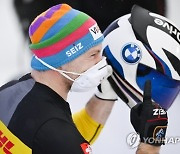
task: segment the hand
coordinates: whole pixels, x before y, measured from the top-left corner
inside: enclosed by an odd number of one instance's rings
[[[97,90],[95,94],[96,97],[103,100],[112,101],[116,101],[118,98],[117,94],[115,92],[112,88],[107,78],[105,78],[97,88]]]
[[[131,122],[136,132],[139,133],[141,141],[142,142],[157,146],[164,144],[164,142],[167,126],[168,122],[167,113],[163,108],[151,100],[151,83],[150,81],[146,81],[144,90],[144,94],[143,103],[140,103],[136,105],[131,109],[131,113],[130,118],[131,118]]]

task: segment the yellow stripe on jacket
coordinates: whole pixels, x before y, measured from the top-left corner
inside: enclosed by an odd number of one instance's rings
[[[85,109],[82,109],[82,110],[78,112],[73,114],[73,120],[77,128],[81,134],[85,139],[86,140],[91,144],[93,144],[98,137],[103,128],[103,125],[100,124],[93,120],[88,114]]]
[[[13,154],[32,154],[32,150],[27,146],[20,140],[14,135],[13,135],[7,127],[3,124],[1,120],[0,121],[0,154],[6,154],[4,153]]]

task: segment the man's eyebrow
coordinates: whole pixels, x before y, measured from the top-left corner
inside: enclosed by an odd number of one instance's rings
[[[91,52],[93,53],[90,54],[98,53],[102,50],[97,49],[99,50],[95,50]]]

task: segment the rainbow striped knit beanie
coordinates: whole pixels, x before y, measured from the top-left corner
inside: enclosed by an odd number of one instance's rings
[[[56,68],[61,66],[73,60],[81,55],[94,46],[98,45],[102,42],[104,38],[95,20],[86,14],[80,11],[73,9],[69,5],[65,4],[60,4],[50,8],[38,16],[36,18],[32,23],[29,28],[29,34],[32,44],[31,42],[30,48],[34,54],[31,61],[31,67],[36,70],[46,70],[50,69],[37,60],[36,56],[46,63]]]

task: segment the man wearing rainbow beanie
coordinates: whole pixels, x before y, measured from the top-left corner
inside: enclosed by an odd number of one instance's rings
[[[110,114],[115,101],[117,100],[117,96],[106,79],[112,74],[112,68],[106,63],[106,58],[102,56],[101,49],[101,44],[104,38],[95,20],[86,14],[72,8],[66,4],[60,4],[50,8],[38,16],[32,23],[29,28],[29,32],[31,43],[30,48],[34,54],[32,58],[31,65],[33,69],[31,73],[20,78],[19,80],[10,82],[0,88],[0,147],[0,153],[27,154],[91,154],[92,150],[90,146],[97,138],[101,131]],[[98,87],[95,95],[89,100],[84,109],[72,115],[70,109],[68,102],[66,102],[69,91],[81,92],[85,92]],[[145,145],[143,149],[149,146],[151,145]]]
[[[91,153],[91,149],[90,145],[94,142],[100,133],[109,115],[117,97],[113,90],[107,94],[105,99],[99,99],[103,96],[102,92],[99,92],[89,100],[85,108],[71,116],[69,105],[66,101],[67,97],[69,91],[82,92],[88,91],[94,89],[112,73],[112,69],[107,63],[101,52],[102,45],[101,44],[104,38],[95,20],[83,12],[76,10],[65,4],[60,4],[50,8],[38,16],[32,23],[29,28],[29,32],[31,43],[30,48],[34,54],[32,58],[31,65],[33,69],[31,73],[24,76],[15,82],[11,82],[2,87],[3,96],[8,96],[9,99],[2,97],[3,103],[0,115],[1,121],[0,125],[3,129],[3,135],[12,141],[12,147],[8,150],[13,153],[56,154],[54,153],[69,154],[87,154]],[[108,89],[111,89],[110,84]]]

